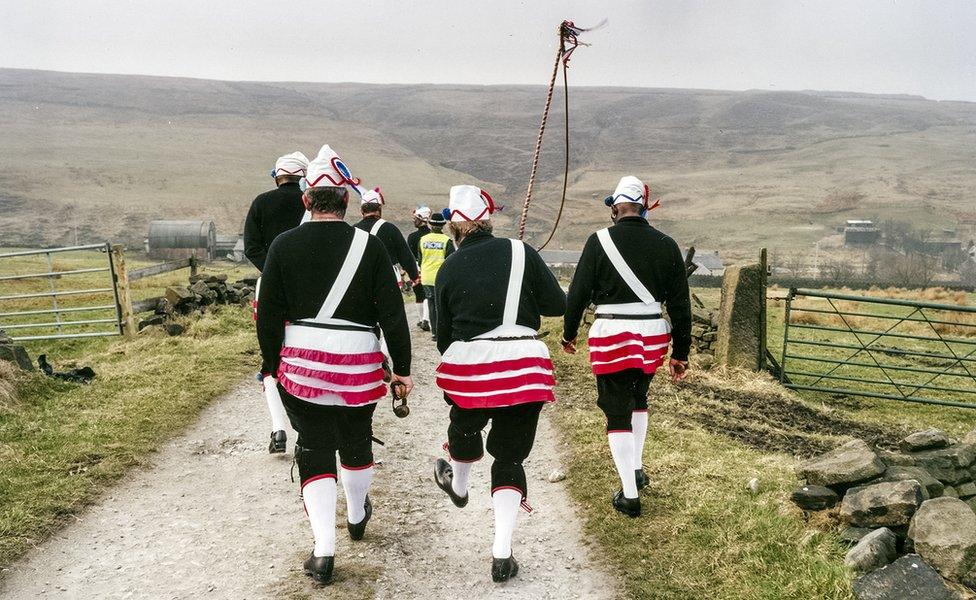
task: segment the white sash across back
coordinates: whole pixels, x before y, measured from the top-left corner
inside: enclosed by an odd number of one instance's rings
[[[600,243],[610,261],[626,284],[643,303],[648,304],[658,304],[652,294],[640,280],[626,262],[614,243],[611,239],[609,229],[605,228],[597,232],[597,236]]]

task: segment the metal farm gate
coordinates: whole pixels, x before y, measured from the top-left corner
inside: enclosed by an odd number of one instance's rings
[[[122,249],[106,243],[0,254],[0,328],[17,341],[113,336],[123,334],[123,323],[115,255]],[[39,265],[29,268],[46,270],[21,274],[17,270],[27,270],[34,257],[40,257]],[[67,267],[58,271],[54,255],[58,256]],[[8,274],[8,266],[13,268],[14,274]]]
[[[807,289],[791,289],[786,299],[783,354],[780,376],[783,385],[792,389],[976,409],[976,308],[969,306],[839,294]]]

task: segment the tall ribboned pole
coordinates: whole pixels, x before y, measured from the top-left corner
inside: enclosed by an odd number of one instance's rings
[[[562,22],[558,30],[559,38],[559,43],[551,77],[548,88],[547,95],[534,153],[526,195],[520,217],[518,232],[518,239],[523,240],[525,231],[529,208],[537,172],[543,138],[550,110],[555,85],[558,73],[559,66],[565,52],[565,28],[566,22]]]

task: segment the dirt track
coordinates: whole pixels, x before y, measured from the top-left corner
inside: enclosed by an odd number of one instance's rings
[[[104,495],[104,499],[15,565],[0,586],[1,598],[224,598],[238,600],[260,598],[615,598],[617,586],[592,556],[598,553],[583,543],[580,521],[562,483],[549,483],[545,476],[559,465],[556,437],[544,416],[534,451],[526,465],[534,514],[520,513],[513,548],[522,568],[518,577],[505,585],[491,584],[489,573],[492,520],[488,490],[489,462],[479,463],[472,475],[471,503],[463,510],[455,509],[431,481],[433,460],[442,454],[447,408],[434,387],[431,375],[437,352],[425,334],[414,340],[416,390],[411,399],[412,413],[405,421],[394,418],[388,404],[381,403],[374,433],[387,444],[375,450],[379,465],[373,490],[374,516],[363,542],[350,542],[345,530],[344,501],[340,498],[336,580],[331,587],[314,589],[299,567],[312,544],[296,485],[289,480],[293,434],[285,457],[266,454],[267,412],[257,383],[250,381],[214,403],[186,433],[161,449],[153,468],[137,471]]]

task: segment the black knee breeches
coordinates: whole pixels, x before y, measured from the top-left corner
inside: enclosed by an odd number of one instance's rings
[[[436,335],[437,327],[437,323],[438,307],[436,303],[436,293],[435,286],[429,285],[424,285],[424,293],[425,297],[428,302],[429,322],[432,334]]]
[[[346,468],[364,468],[373,464],[372,441],[372,419],[375,403],[359,407],[318,405],[293,397],[279,384],[278,388],[284,406],[292,426],[298,433],[296,444],[295,458],[302,483],[311,478],[324,475],[337,475],[336,454],[338,452],[341,463]]]
[[[598,396],[597,404],[607,417],[607,431],[632,431],[631,419],[634,411],[647,410],[647,397],[649,386],[654,375],[645,374],[641,369],[628,369],[614,373],[596,376]]]
[[[492,490],[504,487],[517,488],[525,496],[527,492],[525,473],[522,463],[528,456],[533,446],[539,417],[543,402],[534,402],[507,407],[490,409],[462,409],[452,404],[448,434],[449,451],[452,459],[461,462],[473,462],[480,459],[486,449],[494,459],[492,466]],[[483,446],[481,433],[490,420],[492,425],[487,438],[487,444]]]

